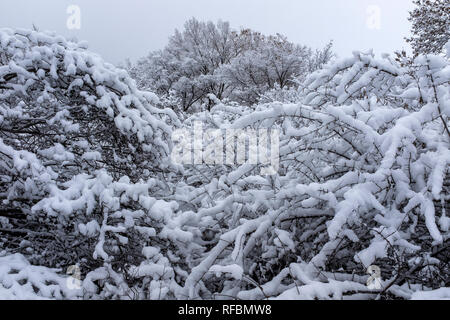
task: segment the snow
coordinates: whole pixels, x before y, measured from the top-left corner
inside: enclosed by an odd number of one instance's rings
[[[68,289],[67,285],[67,277],[58,275],[58,270],[54,270],[43,267],[33,266],[29,263],[25,257],[19,254],[5,256],[0,256],[0,300],[35,300],[58,299],[78,299],[81,295],[81,290]]]
[[[450,300],[450,288],[439,288],[441,289],[426,291],[418,291],[413,293],[411,299],[412,300]]]
[[[241,280],[243,275],[243,269],[239,265],[233,264],[235,265],[231,265],[225,266],[215,265],[210,267],[209,272],[215,273],[216,277],[221,277],[222,273],[230,276],[234,279],[237,280]]]
[[[186,89],[227,78],[234,83],[233,102],[214,92],[191,93],[207,98],[208,108],[178,112],[187,105],[177,97],[140,91],[127,72],[103,61],[82,44],[66,40],[54,34],[35,31],[0,29],[0,249],[0,299],[211,299],[220,296],[239,299],[369,299],[395,297],[406,299],[450,299],[442,278],[448,274],[445,258],[450,226],[448,214],[450,146],[448,127],[450,111],[450,61],[442,55],[419,56],[408,65],[383,54],[380,59],[372,52],[356,52],[351,56],[326,65],[304,79],[298,89],[261,85],[242,87],[236,81],[250,82],[247,67],[262,67],[265,59],[274,63],[266,72],[271,77],[281,62],[304,63],[271,43],[277,39],[288,46],[280,37],[259,39],[267,44],[231,59],[216,72],[190,77],[172,72],[174,85],[188,96]],[[268,162],[257,164],[233,159],[244,160],[229,141],[223,146],[234,162],[179,164],[171,156],[180,141],[187,142],[186,135],[200,124],[206,132],[249,135],[253,132],[272,132],[271,155],[278,158],[271,173],[264,169]],[[191,56],[184,40],[194,41],[189,33],[180,34],[172,39],[171,46],[184,60],[180,61],[167,50],[149,58],[181,63],[182,68],[193,68],[201,57]],[[80,265],[81,289],[69,290],[67,283],[73,279],[63,272],[71,265]],[[375,279],[381,288],[367,286],[367,267],[379,266],[385,279]],[[215,134],[200,147],[220,153]],[[188,23],[193,30],[216,30],[213,25]],[[291,51],[311,58],[305,47],[291,47]],[[412,273],[397,274],[399,264]],[[208,51],[213,62],[222,56]],[[176,40],[187,52],[176,51]],[[262,74],[259,68],[254,75],[261,81]],[[201,100],[191,108],[206,106]],[[254,95],[263,89],[260,102]],[[168,81],[169,73],[157,81]],[[242,101],[254,100],[250,107]]]

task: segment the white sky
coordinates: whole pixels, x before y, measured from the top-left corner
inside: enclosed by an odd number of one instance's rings
[[[202,20],[228,20],[233,28],[246,27],[268,34],[280,33],[286,35],[290,41],[310,46],[315,48],[324,46],[329,40],[334,40],[335,50],[339,56],[345,56],[356,50],[365,50],[373,48],[376,54],[387,53],[404,48],[409,49],[403,38],[409,35],[410,24],[407,19],[409,10],[413,7],[412,0],[69,0],[0,0],[0,27],[14,27],[31,28],[33,23],[43,30],[52,30],[66,36],[74,36],[81,40],[87,40],[91,50],[99,53],[109,62],[117,63],[129,58],[133,60],[145,55],[150,51],[163,48],[175,28],[182,28],[185,21],[192,17]],[[81,30],[68,30],[66,26],[68,15],[66,11],[68,6],[74,4],[81,8]],[[368,7],[374,5],[380,7],[380,29],[369,29],[367,22],[369,18]]]

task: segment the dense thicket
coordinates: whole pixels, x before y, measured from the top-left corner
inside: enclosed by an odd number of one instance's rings
[[[0,29],[0,297],[16,298],[173,299],[334,299],[360,298],[407,299],[449,296],[448,241],[449,237],[450,87],[449,55],[421,55],[411,60],[399,61],[387,55],[377,59],[372,52],[360,53],[328,64],[302,81],[299,89],[267,87],[257,104],[250,106],[220,99],[217,92],[204,90],[211,101],[209,109],[179,117],[171,108],[159,108],[167,102],[148,92],[140,91],[126,71],[114,67],[86,49],[82,43],[70,42],[53,34],[34,31]],[[172,162],[173,131],[180,128],[191,129],[200,121],[208,129],[230,130],[269,129],[280,134],[279,170],[273,175],[264,175],[264,163],[257,165],[250,161],[237,165],[180,165]],[[381,268],[380,287],[367,286],[369,266]],[[241,55],[226,66],[216,61],[218,68],[238,69],[254,62]],[[80,267],[81,281],[75,288],[65,273],[73,265]],[[203,149],[218,141],[206,139]],[[205,24],[205,28],[217,31],[215,25]]]

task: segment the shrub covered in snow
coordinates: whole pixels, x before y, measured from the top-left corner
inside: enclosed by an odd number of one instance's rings
[[[105,63],[78,43],[68,42],[54,35],[28,31],[0,30],[0,174],[1,184],[0,237],[1,257],[13,275],[0,277],[0,293],[31,289],[36,296],[50,298],[176,299],[280,299],[405,298],[448,297],[449,180],[450,144],[449,126],[450,106],[450,64],[447,58],[429,55],[417,57],[411,64],[402,64],[387,55],[376,59],[373,54],[355,52],[352,57],[340,60],[311,75],[303,84],[300,92],[283,95],[269,94],[267,100],[254,107],[227,105],[211,95],[215,105],[210,111],[195,114],[182,122],[186,128],[201,120],[207,129],[271,129],[280,132],[280,167],[276,175],[261,176],[261,166],[248,162],[241,165],[190,165],[183,167],[170,162],[171,132],[182,125],[172,111],[154,107],[158,102],[155,96],[138,90],[125,72]],[[79,290],[68,293],[57,273],[74,264],[81,266],[83,282]],[[41,278],[16,285],[22,268],[43,274]],[[367,269],[380,269],[379,287],[371,287]],[[21,252],[24,256],[11,256],[11,252]]]

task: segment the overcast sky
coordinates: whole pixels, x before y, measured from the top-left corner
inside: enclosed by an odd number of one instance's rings
[[[334,40],[335,50],[339,56],[345,56],[356,50],[374,49],[376,54],[387,53],[403,48],[409,49],[403,38],[409,34],[410,24],[407,19],[409,10],[413,7],[412,0],[70,0],[0,0],[0,27],[15,27],[30,28],[33,23],[42,30],[52,30],[69,37],[74,36],[81,40],[87,40],[91,50],[99,53],[108,61],[117,63],[129,58],[133,60],[145,55],[150,51],[163,48],[175,28],[182,28],[185,21],[191,17],[195,17],[199,19],[216,21],[220,19],[230,22],[234,28],[247,27],[268,34],[280,33],[286,35],[291,41],[311,46],[315,48],[324,46],[329,40]],[[78,5],[81,10],[81,30],[69,30],[66,25],[69,15],[66,11],[69,5]]]

